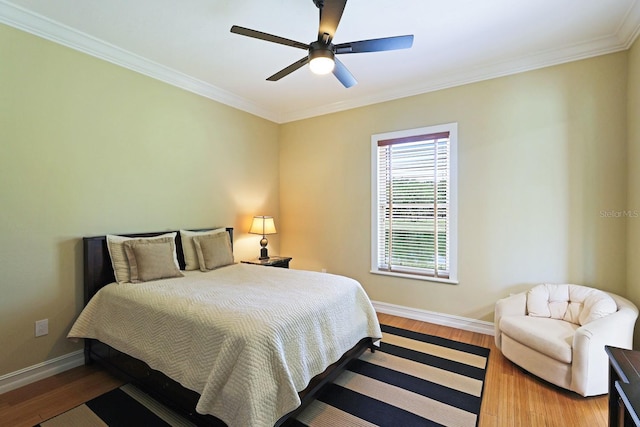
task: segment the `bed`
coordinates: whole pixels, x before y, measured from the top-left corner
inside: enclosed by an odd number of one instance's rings
[[[85,308],[69,333],[69,338],[85,338],[85,363],[98,363],[137,385],[161,401],[189,416],[199,425],[222,426],[280,426],[311,402],[316,394],[342,371],[349,361],[357,357],[382,336],[371,304],[359,284],[351,279],[326,274],[234,263],[204,271],[184,271],[193,256],[184,246],[179,230],[171,240],[179,276],[133,283],[115,283],[119,269],[117,265],[115,277],[106,236],[83,238],[84,266]],[[131,244],[145,243],[148,238],[160,238],[168,232],[123,235],[133,239]],[[233,228],[222,230],[232,246]],[[199,260],[203,265],[207,262],[203,245]],[[206,229],[182,233],[205,233]]]

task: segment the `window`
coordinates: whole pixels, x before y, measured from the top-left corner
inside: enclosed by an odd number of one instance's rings
[[[421,279],[457,283],[457,222],[456,171],[457,123],[372,135],[372,272]]]

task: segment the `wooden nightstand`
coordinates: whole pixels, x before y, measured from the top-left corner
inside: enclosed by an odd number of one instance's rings
[[[289,262],[293,259],[290,257],[271,256],[267,259],[262,260],[257,258],[249,260],[243,260],[240,262],[250,264],[266,266],[285,268],[289,268]]]

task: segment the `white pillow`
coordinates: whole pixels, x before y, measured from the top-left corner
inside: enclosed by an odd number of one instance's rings
[[[529,316],[559,319],[579,325],[584,325],[592,321],[617,312],[617,304],[606,292],[593,288],[572,284],[541,284],[530,289],[527,294],[527,311]]]
[[[602,291],[598,291],[592,293],[585,298],[584,302],[584,306],[579,316],[580,325],[584,325],[590,322],[617,312],[618,308],[616,303],[610,295]]]
[[[196,270],[200,269],[199,259],[198,258],[195,245],[193,241],[193,237],[198,236],[208,235],[226,232],[226,228],[220,228],[206,231],[198,231],[180,230],[180,233],[183,253],[185,261],[185,270]]]
[[[527,293],[527,311],[530,316],[551,318],[558,319],[562,319],[566,312],[568,306],[569,296],[569,289],[567,285],[551,284],[541,284],[530,289]]]
[[[106,235],[107,245],[113,267],[115,278],[118,283],[123,283],[130,282],[130,268],[124,247],[124,241],[131,240],[159,239],[168,237],[175,239],[177,232],[173,232],[147,238],[141,237],[128,237],[116,235]],[[176,267],[179,269],[179,265],[174,244],[174,251],[173,256]]]

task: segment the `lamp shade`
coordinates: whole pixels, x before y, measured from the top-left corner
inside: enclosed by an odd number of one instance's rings
[[[276,230],[274,222],[273,217],[269,216],[254,216],[251,227],[248,233],[263,235],[276,234]]]

